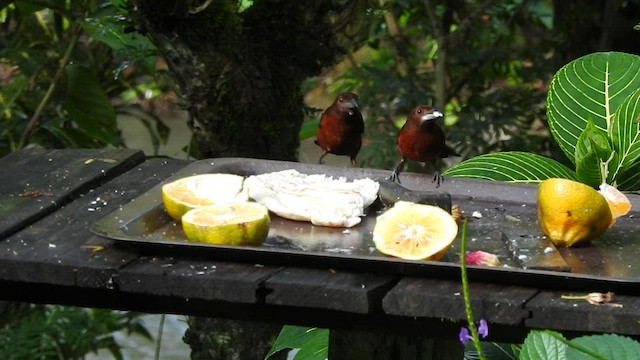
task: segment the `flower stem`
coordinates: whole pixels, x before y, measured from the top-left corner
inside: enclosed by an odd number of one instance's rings
[[[473,339],[473,342],[479,359],[483,360],[485,359],[480,342],[478,333],[471,308],[471,304],[467,274],[466,257],[467,219],[465,219],[462,226],[460,255],[461,261],[460,259],[461,272],[462,286],[465,308],[469,330]]]

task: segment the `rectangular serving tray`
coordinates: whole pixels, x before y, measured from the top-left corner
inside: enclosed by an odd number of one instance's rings
[[[536,206],[537,187],[532,185],[454,178],[447,178],[437,190],[430,174],[402,173],[402,186],[412,190],[425,191],[442,191],[451,194],[453,205],[458,205],[468,219],[467,232],[467,251],[484,250],[498,255],[503,267],[469,266],[468,276],[472,280],[581,291],[614,291],[628,293],[640,293],[639,229],[634,220],[634,213],[621,219],[600,238],[585,247],[556,249],[542,234],[537,223]],[[197,257],[209,259],[289,266],[316,267],[459,280],[459,242],[460,234],[442,261],[411,261],[384,256],[377,251],[372,242],[372,232],[376,216],[384,210],[381,206],[374,205],[369,208],[361,223],[351,228],[329,228],[281,218],[273,214],[269,235],[262,247],[227,246],[193,243],[186,240],[180,224],[169,217],[164,209],[160,184],[96,222],[91,229],[97,235],[116,240],[119,245],[132,246],[142,251],[160,255]],[[240,158],[218,158],[194,162],[163,182],[163,184],[183,177],[206,173],[229,173],[247,176],[291,169],[295,169],[304,174],[324,174],[335,177],[344,177],[350,180],[367,177],[376,180],[386,179],[390,175],[389,171],[358,168],[342,168],[315,164]],[[632,197],[632,203],[638,202],[637,197]]]

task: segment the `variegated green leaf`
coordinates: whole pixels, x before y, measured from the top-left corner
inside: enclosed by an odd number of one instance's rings
[[[615,166],[610,171],[610,179],[616,179],[618,183],[624,180],[619,178],[618,174],[634,166],[640,158],[640,125],[638,122],[640,119],[640,88],[637,88],[635,92],[628,97],[618,108],[614,116],[611,132],[612,145],[618,156],[618,161],[613,164]]]
[[[593,119],[595,126],[611,135],[613,114],[623,101],[640,87],[640,57],[630,54],[615,52],[589,54],[571,62],[559,70],[552,79],[547,97],[547,115],[551,131],[556,141],[569,159],[575,164],[575,148],[579,137],[586,126],[589,117]]]
[[[556,177],[577,180],[577,176],[572,170],[556,161],[533,153],[517,152],[502,152],[477,156],[462,162],[444,172],[445,176],[474,178],[481,179],[512,182],[533,183],[541,182],[546,179]]]
[[[618,177],[615,182],[615,184],[620,191],[624,191],[635,192],[640,193],[640,161],[636,165],[629,168],[620,173]]]
[[[576,145],[575,164],[576,162],[576,173],[580,181],[595,188],[605,180],[606,167],[601,166],[602,163],[607,163],[611,158],[616,158],[606,133],[595,126],[593,122],[589,119],[586,127],[580,136]]]

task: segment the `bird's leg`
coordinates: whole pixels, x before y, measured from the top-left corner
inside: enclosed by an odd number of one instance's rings
[[[389,180],[393,182],[397,182],[399,184],[401,183],[400,180],[399,176],[406,161],[406,159],[405,158],[401,158],[401,160],[399,163],[394,169],[389,179]]]
[[[355,157],[351,157],[350,160],[351,158],[351,163],[353,167],[356,167],[356,161]]]
[[[325,150],[321,155],[318,161],[318,164],[323,164],[322,161],[324,157],[328,154],[328,151]]]
[[[431,162],[431,163],[434,169],[434,173],[433,182],[437,183],[436,184],[436,188],[438,188],[441,184],[443,182],[443,178],[440,173],[436,166],[436,162],[435,160]]]
[[[436,170],[434,175],[433,182],[437,183],[436,184],[436,188],[438,188],[441,184],[443,182],[443,178],[440,173],[440,172]]]

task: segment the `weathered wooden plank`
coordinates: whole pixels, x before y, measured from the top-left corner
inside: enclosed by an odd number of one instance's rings
[[[144,161],[144,154],[140,151],[116,149],[91,150],[85,149],[54,150],[36,149],[29,149],[13,153],[0,160],[0,185],[0,239],[24,227],[58,208],[89,189],[118,175],[136,165]]]
[[[414,317],[441,318],[457,321],[466,319],[461,282],[455,281],[436,280],[423,278],[404,278],[383,298],[383,307],[385,314]],[[536,294],[538,290],[531,288],[479,283],[470,283],[471,304],[475,319],[484,319],[491,323],[510,325],[519,325],[530,315],[524,307],[525,303]]]
[[[270,292],[266,297],[266,304],[280,305],[301,306],[313,308],[336,310],[363,314],[380,311],[382,298],[385,292],[397,281],[397,277],[379,274],[353,273],[322,269],[287,268],[266,281],[266,287]]]
[[[156,295],[177,296],[214,301],[225,301],[237,303],[253,303],[264,302],[264,281],[281,269],[279,267],[200,260],[166,257],[143,257],[121,270],[116,280],[116,285],[120,291],[135,293],[142,293]]]
[[[39,282],[57,285],[112,288],[112,275],[120,268],[137,257],[137,253],[113,246],[115,241],[98,237],[91,234],[90,227],[93,222],[146,191],[184,166],[185,162],[176,160],[154,159],[148,161],[101,186],[89,190],[57,211],[0,242],[0,279],[12,281]],[[85,156],[94,157],[101,156],[102,152],[90,153],[84,152]],[[78,174],[78,170],[71,167],[68,172]],[[75,167],[85,167],[84,162],[80,161]]]
[[[640,298],[622,295],[615,295],[613,302],[622,306],[598,305],[593,305],[584,300],[569,300],[561,299],[561,295],[586,295],[586,293],[579,293],[541,292],[525,305],[526,310],[530,311],[532,317],[526,320],[526,326],[531,328],[552,329],[560,331],[591,332],[606,332],[631,335],[640,335],[640,328],[638,324],[640,317]]]

